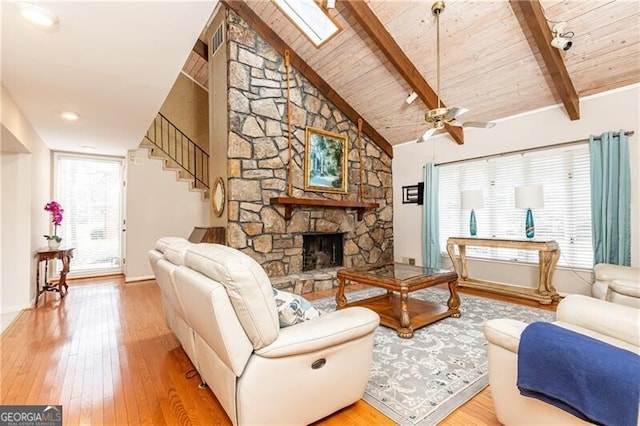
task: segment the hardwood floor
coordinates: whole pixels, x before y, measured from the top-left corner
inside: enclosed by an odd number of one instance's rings
[[[209,389],[198,389],[199,378],[189,374],[193,367],[176,339],[165,325],[161,309],[159,291],[154,281],[125,284],[121,276],[71,282],[68,296],[61,300],[54,294],[47,294],[37,308],[23,311],[0,337],[0,404],[63,405],[63,425],[83,424],[230,425],[230,421]],[[485,389],[442,422],[443,425],[497,425],[489,389]],[[395,423],[362,400],[316,423],[324,425],[390,425]],[[309,299],[328,296],[332,291],[313,294]]]

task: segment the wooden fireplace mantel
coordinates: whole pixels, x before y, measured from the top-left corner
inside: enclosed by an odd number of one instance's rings
[[[284,197],[274,197],[270,199],[270,204],[275,205],[283,205],[285,208],[284,220],[290,220],[294,208],[303,207],[337,208],[352,209],[356,210],[358,221],[362,220],[365,210],[371,209],[375,209],[379,207],[379,203],[344,200],[319,199],[307,198]]]

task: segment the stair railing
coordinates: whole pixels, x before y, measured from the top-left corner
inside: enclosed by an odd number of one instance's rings
[[[208,171],[209,155],[162,114],[159,112],[147,132],[145,136],[153,145],[159,149],[193,178],[194,187],[208,189],[209,185]]]

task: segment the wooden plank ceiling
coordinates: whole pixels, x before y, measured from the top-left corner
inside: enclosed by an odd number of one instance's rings
[[[189,76],[203,87],[208,88],[209,71],[208,70],[208,60],[206,58],[208,54],[208,45],[206,39],[206,34],[207,28],[204,28],[194,46],[183,67],[182,71]]]
[[[450,0],[441,16],[441,98],[447,106],[462,106],[471,110],[462,117],[464,121],[490,121],[556,104],[562,104],[562,91],[552,78],[557,71],[549,72],[540,52],[526,39],[532,37],[520,23],[508,1],[458,1]],[[392,145],[415,140],[428,128],[423,119],[428,106],[420,98],[410,105],[404,103],[413,87],[396,67],[398,61],[390,61],[341,0],[328,12],[337,19],[344,30],[319,49],[313,46],[271,1],[254,0],[245,2],[294,51]],[[541,0],[542,11],[549,22],[567,21],[566,31],[574,32],[572,49],[559,53],[577,95],[582,97],[640,82],[640,2],[620,0],[584,1]],[[436,91],[436,37],[435,18],[431,12],[432,0],[368,0],[366,4],[427,83]]]

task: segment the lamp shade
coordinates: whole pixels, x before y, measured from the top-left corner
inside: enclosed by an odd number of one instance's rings
[[[463,210],[467,210],[479,208],[482,208],[484,203],[483,196],[483,192],[480,190],[465,190],[461,192],[461,204]]]
[[[544,200],[542,186],[540,185],[524,185],[515,188],[515,204],[516,208],[528,209],[529,208],[540,208],[544,207]]]

